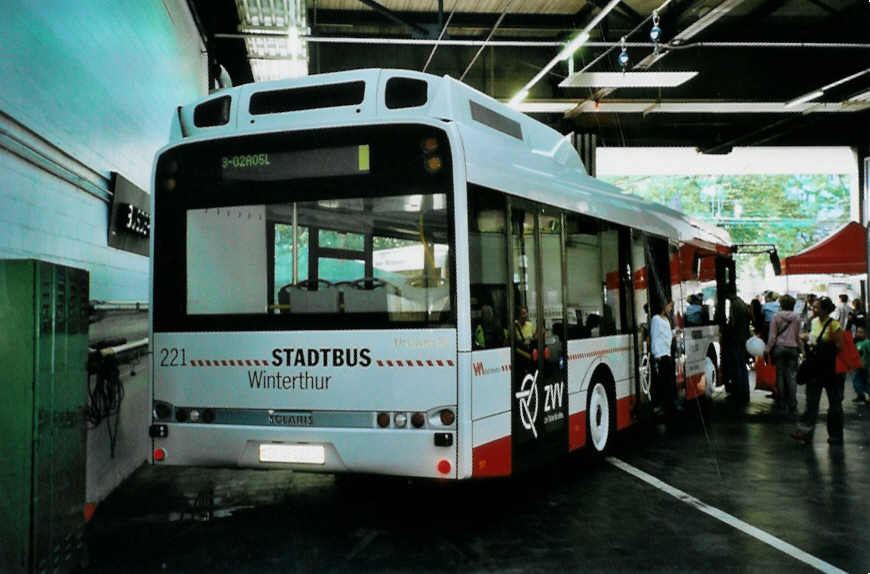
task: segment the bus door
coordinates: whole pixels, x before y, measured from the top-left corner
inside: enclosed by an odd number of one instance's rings
[[[639,365],[638,372],[636,393],[641,405],[647,404],[651,401],[652,359],[650,349],[649,327],[651,318],[649,302],[648,270],[646,264],[647,239],[644,233],[635,230],[631,231],[630,260],[632,297],[637,334],[637,344],[635,348],[635,362]]]
[[[668,240],[661,238],[647,235],[645,243],[646,277],[647,295],[649,303],[649,320],[662,311],[667,302],[675,298],[671,288],[671,263],[673,256]],[[669,355],[674,359],[675,367],[678,363],[680,356],[676,338],[673,338]],[[656,402],[656,384],[651,384],[651,397],[654,403]],[[674,328],[674,315],[668,318]]]
[[[564,332],[565,323],[563,282],[564,262],[562,251],[562,217],[559,211],[544,209],[531,203],[511,200],[511,263],[513,311],[511,334],[512,356],[512,459],[514,472],[568,452],[568,405]]]

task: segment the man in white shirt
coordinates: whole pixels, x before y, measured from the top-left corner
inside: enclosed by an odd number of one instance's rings
[[[675,366],[671,351],[673,333],[669,317],[673,309],[673,301],[669,299],[659,313],[653,316],[650,322],[650,337],[651,353],[654,359],[655,375],[656,403],[670,414],[676,409],[676,393]]]
[[[848,302],[848,294],[842,294],[839,296],[840,302],[832,315],[833,319],[839,322],[844,328],[848,321],[849,315],[852,311],[852,309]]]

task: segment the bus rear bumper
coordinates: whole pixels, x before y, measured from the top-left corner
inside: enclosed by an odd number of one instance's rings
[[[365,429],[279,428],[206,424],[183,424],[167,423],[151,426],[153,446],[152,463],[166,465],[283,469],[312,472],[381,474],[433,478],[457,478],[457,443],[455,430],[443,432],[426,429]]]

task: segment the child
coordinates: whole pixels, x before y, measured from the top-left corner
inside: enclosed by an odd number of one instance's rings
[[[866,404],[870,405],[870,400],[868,384],[868,361],[870,361],[870,342],[866,338],[865,326],[856,326],[855,345],[861,356],[864,366],[854,370],[853,385],[857,396],[852,402]]]

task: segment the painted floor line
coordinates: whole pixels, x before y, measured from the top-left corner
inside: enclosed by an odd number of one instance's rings
[[[834,574],[846,574],[846,572],[782,540],[727,513],[709,505],[690,495],[615,457],[608,457],[607,461],[617,468],[626,472],[708,515],[721,521],[763,542],[774,548],[823,572]]]

